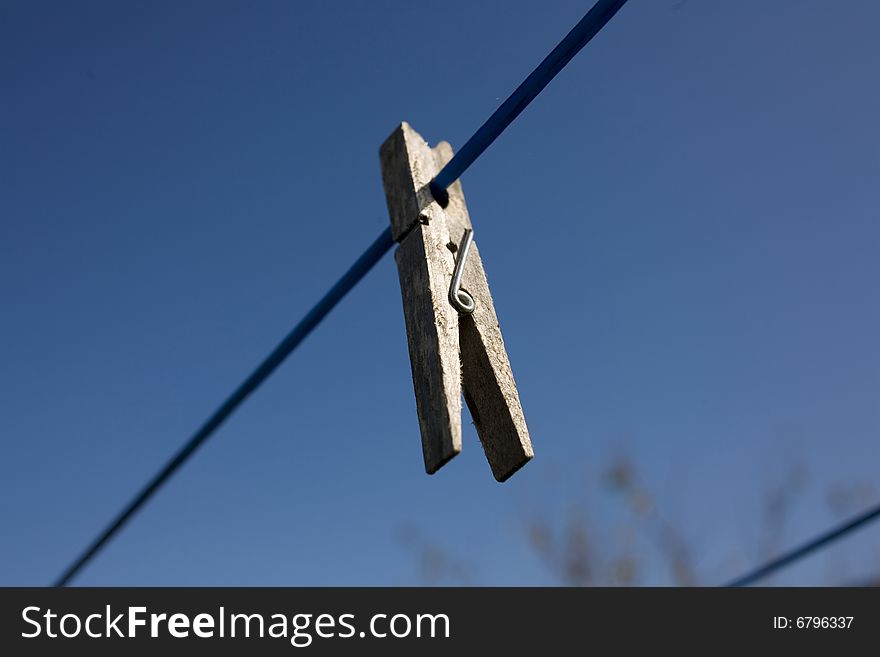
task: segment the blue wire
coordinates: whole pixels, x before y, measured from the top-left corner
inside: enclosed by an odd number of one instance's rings
[[[162,469],[106,528],[101,534],[57,580],[55,586],[65,586],[128,521],[136,512],[234,411],[298,346],[336,305],[394,245],[390,227],[380,235],[354,264],[234,392],[225,401]],[[470,139],[431,182],[431,190],[437,200],[445,207],[446,188],[462,174],[560,71],[598,32],[627,0],[600,0]]]
[[[569,62],[605,25],[628,0],[599,0],[566,36],[457,152],[430,183],[430,190],[435,198],[444,208],[449,200],[445,190],[456,181]]]
[[[880,517],[880,504],[849,520],[835,528],[794,549],[741,577],[728,583],[726,587],[740,587],[747,586],[766,577],[832,542]]]
[[[299,345],[319,324],[342,299],[394,245],[390,226],[378,237],[324,296],[283,339],[240,386],[236,389],[162,469],[106,528],[101,534],[57,580],[53,586],[65,586],[78,572],[136,512],[236,409]]]

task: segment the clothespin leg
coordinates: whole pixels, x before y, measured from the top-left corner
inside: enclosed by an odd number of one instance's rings
[[[464,267],[462,286],[475,300],[474,313],[459,315],[459,329],[464,397],[494,476],[500,482],[504,482],[534,456],[528,430],[480,255],[475,241],[472,245]],[[449,233],[455,243],[459,242],[465,229],[472,228],[460,181],[456,181],[448,189],[448,204],[444,211]],[[453,151],[448,142],[439,142],[434,149],[438,172],[452,157]]]
[[[529,461],[534,455],[522,408],[478,249],[473,243],[464,269],[463,287],[475,300],[474,314],[459,316],[459,327],[464,396],[494,476],[502,483]]]
[[[418,226],[403,240],[395,256],[400,280],[412,372],[426,470],[430,475],[461,451],[461,398],[462,394],[459,357],[459,317],[443,295],[438,293],[448,281],[448,266],[444,262],[445,254],[438,253],[439,249],[446,250],[447,237],[437,236],[438,231],[429,226]]]
[[[400,244],[395,256],[400,282],[415,395],[426,471],[431,475],[461,451],[461,427],[462,395],[459,353],[459,315],[449,304],[446,297],[455,258],[448,247],[450,238],[443,211],[430,195],[427,185],[437,171],[434,154],[423,138],[406,123],[402,123],[385,142],[380,151],[384,183],[394,237]]]

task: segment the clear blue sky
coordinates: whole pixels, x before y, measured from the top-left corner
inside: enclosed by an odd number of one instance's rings
[[[756,559],[762,492],[800,463],[812,479],[785,531],[785,544],[807,537],[835,518],[824,497],[829,486],[877,481],[880,420],[880,86],[879,6],[874,2],[633,0],[465,175],[463,182],[536,450],[536,459],[504,486],[494,482],[469,422],[463,453],[432,478],[424,474],[396,270],[387,256],[298,351],[77,580],[87,585],[311,585],[419,583],[416,558],[399,537],[406,527],[466,562],[479,584],[541,584],[555,581],[522,540],[523,516],[558,514],[584,500],[609,535],[622,521],[619,507],[596,498],[590,485],[608,459],[625,452],[638,464],[661,509],[697,546],[697,571],[711,584],[734,576]],[[586,11],[587,2],[7,2],[0,3],[0,584],[43,584],[51,581],[388,223],[376,151],[398,122],[405,119],[430,140],[460,145]],[[880,527],[872,527],[775,581],[810,583],[877,572]],[[659,564],[645,581],[670,581]]]

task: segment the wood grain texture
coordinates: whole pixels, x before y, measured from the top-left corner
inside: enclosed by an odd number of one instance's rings
[[[449,203],[444,210],[433,199],[426,185],[454,154],[450,145],[441,141],[433,150],[407,123],[402,123],[379,149],[392,233],[400,245],[396,254],[426,470],[432,474],[461,450],[461,396],[463,392],[493,474],[498,481],[504,481],[534,456],[529,435],[478,248],[473,245],[464,270],[462,287],[475,298],[475,313],[461,316],[449,303],[447,296],[455,262],[454,251],[471,223],[459,180],[449,187]]]
[[[521,404],[476,242],[474,242],[464,269],[462,286],[475,300],[474,314],[460,316],[459,331],[464,395],[478,434],[494,476],[499,482],[503,482],[529,461],[534,455],[529,434]]]
[[[534,455],[528,430],[509,360],[504,344],[485,272],[475,238],[465,265],[462,286],[475,300],[474,314],[460,316],[459,332],[464,395],[476,429],[494,476],[498,481],[503,482],[529,461]],[[452,240],[459,243],[465,229],[472,227],[460,180],[448,188],[449,202],[445,210],[445,218]],[[453,156],[452,148],[447,142],[440,142],[435,149],[438,171]]]
[[[434,200],[427,186],[437,171],[435,154],[422,137],[404,121],[393,131],[380,148],[380,158],[383,181],[389,213],[393,239],[398,242],[418,223],[429,224],[434,217],[442,218],[442,209]]]
[[[380,152],[386,195],[393,233],[403,240],[395,255],[399,276],[412,372],[426,470],[430,475],[461,451],[461,380],[459,354],[459,315],[448,303],[446,295],[454,264],[454,257],[448,247],[450,239],[442,209],[431,198],[426,186],[437,170],[434,154],[422,138],[404,123],[387,139]]]

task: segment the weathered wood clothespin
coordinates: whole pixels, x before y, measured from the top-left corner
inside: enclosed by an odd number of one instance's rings
[[[433,197],[427,185],[452,156],[452,146],[442,141],[433,149],[406,123],[402,123],[381,146],[380,157],[393,238],[400,244],[396,255],[426,470],[430,475],[461,451],[461,398],[463,393],[494,476],[503,482],[533,457],[532,446],[478,249],[472,241],[472,228],[459,180],[448,188],[448,204],[443,208]]]

